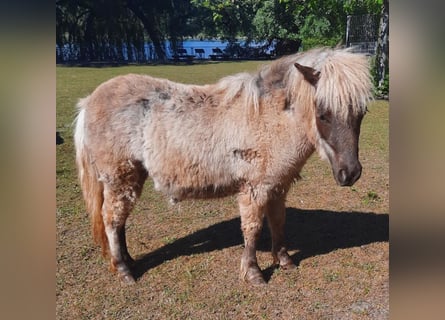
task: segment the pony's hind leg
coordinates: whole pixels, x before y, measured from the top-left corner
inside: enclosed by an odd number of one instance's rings
[[[269,200],[267,207],[266,215],[272,238],[272,254],[274,263],[285,269],[295,268],[295,265],[291,259],[287,251],[285,244],[285,235],[284,231],[285,221],[285,201],[284,197],[280,197]]]
[[[102,210],[102,214],[109,247],[111,270],[118,273],[119,277],[129,284],[135,281],[130,269],[133,263],[133,260],[128,252],[125,231],[125,222],[142,190],[143,184],[147,176],[146,172],[138,165],[128,162],[119,166],[119,170],[116,171],[113,176],[108,176],[104,185],[104,202]]]

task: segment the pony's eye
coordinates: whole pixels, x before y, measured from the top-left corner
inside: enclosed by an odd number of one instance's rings
[[[322,115],[319,115],[319,120],[323,122],[328,123],[330,122],[330,120],[328,116],[324,114],[320,114]]]

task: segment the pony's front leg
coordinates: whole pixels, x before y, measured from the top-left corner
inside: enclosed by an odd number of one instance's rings
[[[285,243],[285,235],[284,231],[285,221],[285,198],[281,196],[277,197],[268,201],[266,214],[272,238],[272,254],[274,263],[285,269],[291,269],[296,267],[289,255],[286,248]]]
[[[262,229],[264,214],[264,209],[255,202],[251,197],[250,191],[247,193],[241,193],[238,199],[240,210],[241,224],[244,240],[244,245],[245,245],[241,260],[240,273],[240,277],[242,280],[254,285],[259,285],[266,284],[257,262],[256,253],[256,245]]]

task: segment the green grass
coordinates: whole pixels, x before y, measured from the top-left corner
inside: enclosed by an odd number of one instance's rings
[[[57,130],[61,132],[66,142],[57,147],[56,223],[57,227],[56,316],[60,319],[235,319],[348,318],[357,301],[363,301],[369,304],[370,315],[360,315],[364,319],[373,319],[373,312],[387,313],[387,292],[383,289],[388,280],[388,242],[373,240],[384,226],[378,223],[388,212],[389,203],[388,188],[388,102],[376,101],[369,106],[370,111],[363,121],[360,145],[360,157],[363,167],[363,176],[352,188],[340,188],[336,186],[328,164],[319,160],[317,156],[311,157],[303,171],[303,179],[290,190],[287,208],[295,208],[288,217],[287,236],[291,253],[299,267],[292,271],[269,269],[269,284],[263,288],[251,288],[238,281],[239,260],[242,250],[236,199],[231,197],[209,201],[187,201],[171,207],[164,196],[154,191],[152,182],[148,179],[140,200],[127,222],[127,239],[130,251],[136,259],[152,253],[150,259],[154,264],[143,273],[134,286],[124,287],[108,269],[108,262],[101,257],[99,249],[92,241],[88,217],[85,213],[75,168],[72,135],[76,101],[92,92],[101,82],[120,74],[141,73],[185,83],[213,83],[223,76],[239,72],[256,70],[262,62],[250,61],[173,66],[139,66],[96,68],[57,67]],[[236,244],[200,251],[193,248],[216,238],[229,243],[236,237]],[[263,269],[271,268],[270,252],[258,250],[258,262]],[[261,239],[268,239],[266,231]],[[269,241],[262,246],[269,249]]]

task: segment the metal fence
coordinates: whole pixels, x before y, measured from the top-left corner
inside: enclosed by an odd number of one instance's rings
[[[376,52],[378,38],[379,22],[379,16],[367,14],[368,15],[351,15],[347,16],[346,43],[346,47],[354,47],[353,51],[363,53],[370,55],[374,55]]]

